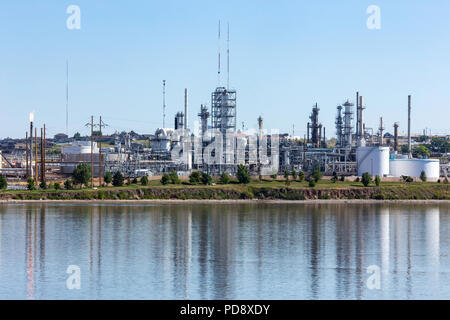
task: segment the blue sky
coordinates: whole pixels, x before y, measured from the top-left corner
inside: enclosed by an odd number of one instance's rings
[[[141,133],[151,133],[162,124],[162,79],[167,80],[167,123],[172,125],[174,114],[183,108],[184,88],[189,89],[191,127],[202,103],[210,104],[211,93],[217,85],[217,23],[222,20],[222,85],[226,82],[225,70],[226,22],[230,22],[231,46],[230,83],[237,90],[238,124],[245,122],[246,127],[256,127],[257,117],[262,114],[265,128],[277,128],[284,132],[291,132],[295,123],[295,135],[304,135],[312,105],[317,101],[321,109],[320,120],[327,129],[327,136],[334,134],[335,107],[349,97],[353,101],[357,90],[365,97],[367,127],[376,128],[382,115],[387,129],[392,132],[393,122],[399,121],[401,133],[406,131],[408,93],[413,95],[413,133],[428,128],[434,133],[449,133],[448,127],[450,92],[450,2],[446,0],[423,1],[419,0],[378,1],[374,0],[319,1],[241,1],[179,1],[26,0],[3,0],[0,6],[0,105],[1,111],[0,138],[25,136],[29,111],[35,110],[36,123],[39,127],[45,122],[49,136],[65,130],[65,62],[70,60],[70,92],[69,133],[89,133],[85,125],[93,114],[97,119],[101,114],[108,125],[107,132],[134,130]],[[381,30],[368,30],[366,8],[373,4],[381,7]],[[81,10],[81,30],[69,30],[66,26],[68,5],[78,5]]]

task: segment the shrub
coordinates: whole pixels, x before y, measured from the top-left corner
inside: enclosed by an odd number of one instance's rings
[[[108,172],[105,173],[104,177],[104,181],[106,184],[110,184],[112,181],[112,177],[113,179],[112,173],[108,171]]]
[[[212,177],[206,172],[202,172],[201,176],[201,180],[204,185],[211,185],[212,181]]]
[[[410,183],[414,181],[412,177],[408,176],[401,176],[401,177],[405,183]]]
[[[228,184],[230,181],[230,177],[227,173],[223,172],[220,177],[219,182],[221,184]]]
[[[114,173],[112,181],[113,186],[117,187],[122,186],[123,186],[124,182],[124,177],[121,172],[118,171]]]
[[[87,186],[91,178],[91,167],[89,166],[85,163],[80,163],[75,169],[72,174],[73,180],[74,183],[82,186],[85,185]]]
[[[41,183],[39,185],[40,188],[44,190],[48,188],[48,187],[45,181],[41,181]]]
[[[60,183],[56,182],[55,182],[53,186],[54,189],[56,190],[60,190],[61,188],[61,187]]]
[[[361,181],[364,186],[367,187],[370,183],[372,181],[372,177],[371,176],[368,172],[364,172],[362,175]]]
[[[64,186],[66,190],[70,190],[74,187],[73,186],[72,180],[68,179],[64,182]]]
[[[379,176],[380,175],[376,175],[375,179],[375,183],[377,187],[380,186],[381,180]]]
[[[420,176],[420,178],[422,182],[426,182],[427,181],[427,177],[425,171],[422,170]]]
[[[241,163],[238,167],[237,174],[237,178],[240,184],[248,184],[250,181],[250,175],[248,171],[247,167],[242,164]]]
[[[0,190],[6,190],[8,185],[6,178],[2,175],[0,175]],[[1,162],[1,158],[0,160]]]
[[[338,181],[338,177],[336,172],[333,172],[333,174],[331,180],[334,184],[335,183]]]
[[[259,174],[258,179],[260,182],[264,179],[263,178],[261,174]]]
[[[346,176],[342,175],[341,174],[340,181],[344,182],[345,181],[345,177]]]
[[[276,180],[278,176],[278,175],[279,174],[275,173],[270,176],[273,180]]]
[[[297,174],[296,170],[293,170],[292,173],[293,180],[297,180],[298,175]]]
[[[33,178],[28,178],[27,183],[27,189],[30,190],[35,190],[35,183]]]
[[[312,176],[315,182],[317,183],[322,177],[322,172],[321,174],[320,169],[317,165],[314,169]]]
[[[355,177],[357,178],[353,181],[357,182],[360,182],[360,178],[358,177]]]
[[[135,176],[132,181],[132,184],[137,184],[138,182],[137,178]]]
[[[284,176],[286,185],[289,185],[289,171],[287,170],[284,171]]]
[[[163,175],[161,179],[161,184],[165,185],[169,184],[171,180],[170,175],[166,173],[166,174]]]
[[[302,171],[300,171],[298,175],[298,178],[299,182],[303,182],[305,178],[305,173]]]
[[[310,186],[308,187],[314,188],[316,185],[316,183],[314,179],[310,179],[308,185]]]
[[[140,180],[141,185],[146,186],[148,185],[149,181],[148,177],[147,176],[143,176]]]
[[[201,175],[199,171],[194,171],[190,174],[189,178],[189,182],[192,184],[200,184],[201,182]]]
[[[172,170],[172,171],[169,177],[170,177],[170,182],[173,184],[180,184],[181,182],[175,170]]]
[[[445,179],[443,181],[444,184],[448,184],[449,183],[447,177],[445,177]]]

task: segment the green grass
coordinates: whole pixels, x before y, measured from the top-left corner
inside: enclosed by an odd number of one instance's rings
[[[365,188],[361,183],[348,181],[333,183],[328,180],[320,180],[314,188],[310,188],[307,182],[290,181],[288,186],[281,180],[276,181],[270,180],[253,180],[247,185],[239,184],[235,181],[226,185],[217,184],[212,186],[198,185],[191,185],[186,182],[175,185],[163,185],[157,180],[151,180],[146,187],[139,184],[124,185],[120,187],[112,187],[114,186],[67,190],[58,190],[52,189],[27,191],[29,190],[8,190],[0,191],[0,199],[22,199],[26,200],[51,199],[60,199],[64,200],[77,199],[196,199],[275,199],[294,200],[317,199],[393,199],[450,199],[449,185],[430,182],[415,182],[407,184],[402,182],[382,182],[378,188],[374,183]]]

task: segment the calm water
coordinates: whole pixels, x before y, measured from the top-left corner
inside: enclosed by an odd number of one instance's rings
[[[287,204],[10,204],[0,205],[0,299],[271,299],[450,299],[450,204],[413,205],[397,204]],[[78,265],[81,272],[81,289],[69,290],[65,283],[69,276],[66,272],[69,265]],[[369,289],[366,284],[371,275],[366,269],[373,264],[381,269],[380,289]]]

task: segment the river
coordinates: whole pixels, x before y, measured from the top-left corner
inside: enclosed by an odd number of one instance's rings
[[[450,299],[450,204],[369,203],[336,204],[268,203],[204,203],[32,203],[0,204],[0,299]]]

